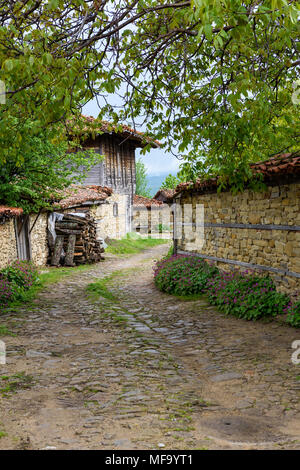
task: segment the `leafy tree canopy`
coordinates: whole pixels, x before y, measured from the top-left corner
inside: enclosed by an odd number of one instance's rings
[[[299,2],[292,0],[175,0],[168,2],[163,0],[99,1],[27,0],[23,1],[0,1],[0,78],[6,85],[6,104],[0,104],[0,161],[5,166],[11,157],[19,165],[26,165],[25,159],[33,142],[47,128],[50,143],[57,133],[55,123],[67,120],[70,115],[78,115],[83,104],[95,96],[102,99],[100,116],[108,115],[114,121],[130,119],[133,123],[142,117],[148,124],[148,132],[165,143],[166,149],[173,149],[176,144],[184,158],[182,172],[189,176],[196,173],[207,175],[217,170],[225,178],[240,186],[250,177],[248,161],[266,159],[274,153],[290,150],[299,145],[299,100],[292,100],[299,62]],[[124,99],[120,112],[109,105],[109,94],[119,92]]]
[[[136,162],[136,194],[142,196],[146,197],[151,198],[151,191],[148,185],[147,174],[146,168],[145,165],[139,157]]]
[[[181,168],[187,178],[196,174],[208,175],[217,172],[224,178],[240,188],[251,175],[247,162],[263,160],[277,153],[299,148],[299,106],[292,98],[299,65],[299,4],[294,1],[275,0],[269,1],[234,0],[214,1],[201,1],[195,0],[186,5],[179,2],[173,11],[163,10],[149,14],[147,21],[142,18],[123,40],[122,46],[125,51],[126,67],[119,75],[129,77],[131,85],[128,95],[130,106],[124,113],[124,117],[144,113],[148,123],[148,130],[166,142],[166,147],[171,150],[176,142],[185,160]]]
[[[0,166],[0,200],[11,206],[22,207],[25,213],[37,212],[41,209],[49,207],[50,208],[53,201],[62,199],[62,191],[72,183],[76,183],[80,181],[85,177],[87,170],[103,157],[90,150],[71,152],[70,144],[66,142],[65,137],[60,137],[59,129],[56,129],[58,135],[55,139],[51,138],[51,132],[45,130],[39,134],[27,139],[27,145],[22,153],[22,159],[25,164],[19,164],[19,158],[15,157],[13,153],[7,157],[6,163]],[[28,132],[30,136],[30,128]]]
[[[161,185],[161,189],[175,189],[177,185],[181,182],[181,179],[177,176],[175,176],[171,174],[169,174],[162,183]]]

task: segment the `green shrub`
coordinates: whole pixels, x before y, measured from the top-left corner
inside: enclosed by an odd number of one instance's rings
[[[178,295],[189,295],[201,293],[205,290],[208,280],[216,275],[218,271],[216,267],[210,265],[198,257],[192,256],[175,255],[157,262],[154,268],[154,277],[156,286],[162,291]]]
[[[293,303],[289,303],[285,310],[285,313],[287,313],[287,322],[292,326],[300,328],[300,300],[298,300],[298,301],[292,304]]]
[[[8,303],[13,301],[16,297],[14,290],[14,285],[5,278],[0,276],[0,304],[6,306]]]
[[[275,286],[271,278],[267,277],[261,277],[255,274],[242,273],[237,271],[229,273],[220,273],[216,278],[209,281],[207,290],[210,303],[217,305],[220,310],[227,314],[231,314],[248,320],[255,320],[264,317],[274,317],[284,313],[284,308],[289,304],[289,299],[287,295],[276,292]]]
[[[25,291],[29,290],[32,285],[36,282],[38,273],[36,267],[32,263],[25,261],[21,261],[17,260],[9,266],[5,268],[0,271],[0,304],[6,305],[10,302],[16,300],[21,299]]]
[[[157,262],[154,268],[154,280],[157,287],[164,292],[177,295],[191,295],[206,292],[210,303],[217,306],[219,310],[225,313],[249,320],[255,320],[265,317],[270,318],[285,314],[287,322],[293,326],[300,327],[300,300],[292,305],[287,295],[276,291],[275,285],[272,279],[267,276],[262,277],[253,272],[241,272],[237,270],[230,272],[219,272],[217,268],[209,264],[196,256],[174,255],[164,258]]]
[[[170,231],[170,227],[167,225],[165,225],[161,223],[157,225],[156,225],[155,229],[160,233],[164,232],[165,231]]]
[[[15,284],[16,286],[25,290],[29,289],[36,280],[38,273],[36,267],[30,262],[17,260],[7,267],[2,269],[0,273],[1,277],[5,277],[9,282]]]

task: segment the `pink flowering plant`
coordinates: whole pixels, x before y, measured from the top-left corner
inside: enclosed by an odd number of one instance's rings
[[[297,301],[293,303],[291,301],[285,308],[285,312],[287,315],[287,322],[292,326],[300,328],[300,300]]]
[[[1,273],[0,276],[0,304],[2,305],[6,305],[10,302],[14,300],[15,300],[15,294],[12,283],[9,282],[5,277],[1,277]]]
[[[281,315],[283,320],[295,327],[300,327],[300,300],[292,303],[287,295],[276,291],[275,284],[269,276],[259,276],[255,271],[248,271],[242,272],[235,270],[228,272],[219,271],[216,267],[193,255],[172,255],[157,261],[154,267],[154,280],[156,285],[160,290],[172,294],[185,296],[204,293],[206,294],[210,303],[217,306],[220,311],[248,320],[255,320],[265,317],[273,318]]]
[[[23,293],[29,289],[33,284],[37,282],[38,276],[38,272],[36,267],[31,263],[27,261],[23,261],[17,260],[7,267],[0,271],[0,302],[5,305],[12,301],[22,298]]]
[[[174,255],[157,262],[154,268],[154,277],[156,286],[161,290],[165,292],[177,295],[190,295],[203,292],[206,288],[208,280],[219,272],[216,267],[210,265],[198,257],[181,255]]]
[[[234,271],[232,272],[220,272],[218,276],[208,282],[207,291],[209,302],[218,306],[219,310],[227,314],[231,314],[248,320],[255,320],[264,317],[274,317],[284,313],[284,308],[289,304],[289,299],[287,295],[277,292],[274,283],[271,278],[267,276],[263,277],[259,276],[254,273]]]

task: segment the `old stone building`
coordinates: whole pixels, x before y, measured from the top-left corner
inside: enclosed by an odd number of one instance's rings
[[[261,174],[267,190],[260,192],[255,192],[248,189],[235,195],[228,189],[217,194],[217,179],[180,184],[177,188],[174,200],[177,204],[174,232],[176,236],[174,241],[177,253],[195,253],[202,258],[215,262],[224,270],[238,268],[242,270],[253,269],[270,275],[280,289],[293,294],[300,290],[300,155],[284,154],[263,162],[251,165],[253,172]],[[196,205],[204,206],[204,220],[196,220]]]
[[[14,208],[0,205],[0,269],[6,266],[17,259],[26,260],[30,260],[38,266],[42,266],[46,264],[48,255],[47,234],[47,213],[45,212],[38,214],[24,215],[22,208]]]
[[[166,208],[168,213],[168,209],[162,202],[155,199],[142,196],[136,194],[133,199],[133,230],[143,236],[149,236],[147,235],[155,236],[162,232],[161,228],[162,228],[163,221],[169,220],[168,215],[169,214],[164,212]],[[168,231],[168,235],[170,232],[170,227]],[[164,232],[166,233],[166,229]]]
[[[54,204],[54,210],[63,213],[89,213],[95,222],[97,229],[97,234],[98,238],[106,239],[106,237],[119,239],[127,233],[127,194],[116,194],[111,188],[100,186],[79,186],[73,185],[65,191],[61,200]]]
[[[17,255],[16,234],[15,235],[16,227],[15,222],[16,218],[21,216],[23,212],[22,209],[5,206],[0,206],[0,265],[0,269],[4,267],[11,262],[17,259]]]
[[[136,186],[135,153],[136,148],[141,148],[149,144],[153,148],[159,147],[159,143],[148,139],[141,133],[125,125],[113,126],[109,123],[92,118],[83,116],[84,127],[82,129],[81,142],[82,148],[91,149],[104,156],[103,160],[92,168],[80,186],[71,186],[61,196],[61,200],[54,203],[53,210],[64,213],[72,213],[76,212],[87,213],[95,221],[97,239],[114,238],[120,238],[132,230],[132,216],[133,198]],[[16,259],[30,260],[38,266],[46,265],[49,255],[49,217],[52,211],[42,211],[38,214],[24,215],[22,209],[0,206],[0,247],[2,248],[0,256],[0,269]]]
[[[153,198],[166,204],[167,204],[171,205],[173,202],[173,198],[176,191],[174,190],[176,189],[159,189]]]

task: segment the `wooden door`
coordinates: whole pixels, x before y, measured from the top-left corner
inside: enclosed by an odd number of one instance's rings
[[[23,260],[30,260],[31,258],[30,240],[29,227],[29,215],[24,215],[26,216],[21,216],[16,218],[16,233],[17,243],[18,259]]]

